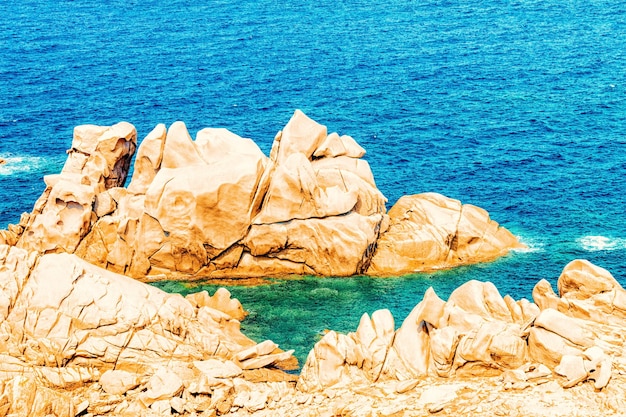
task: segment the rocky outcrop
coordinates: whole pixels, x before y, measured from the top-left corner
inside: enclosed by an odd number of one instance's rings
[[[525,247],[514,235],[491,219],[486,211],[478,207],[434,193],[426,193],[401,197],[389,212],[389,227],[377,242],[377,249],[372,259],[368,274],[375,275],[388,275],[454,267],[460,265],[494,260],[513,249]]]
[[[281,370],[294,367],[293,357],[269,340],[256,344],[241,333],[235,317],[244,314],[241,305],[224,290],[180,297],[100,268],[69,254],[42,255],[2,244],[0,256],[0,415],[25,416],[186,416],[211,415],[239,416],[344,415],[364,416],[455,415],[620,415],[625,405],[626,372],[623,289],[608,272],[582,260],[567,265],[558,281],[559,297],[543,280],[535,286],[535,303],[500,296],[493,284],[471,281],[456,289],[445,302],[430,289],[397,331],[391,314],[384,309],[362,317],[356,332],[345,335],[330,331],[316,344],[298,378]]]
[[[303,369],[299,385],[304,391],[314,391],[338,384],[355,383],[368,383],[388,380],[403,381],[431,376],[450,377],[456,375],[491,375],[499,369],[517,369],[529,360],[528,348],[525,342],[530,325],[539,313],[537,306],[525,300],[514,302],[511,298],[503,299],[493,284],[471,281],[454,290],[447,303],[441,300],[431,288],[425,294],[423,299],[413,310],[396,332],[393,318],[388,310],[377,311],[370,317],[364,314],[355,333],[346,335],[330,332],[323,337],[310,354]]]
[[[31,214],[23,215],[20,223],[0,233],[0,242],[43,253],[73,253],[95,265],[136,278],[152,280],[175,276],[179,278],[274,276],[301,274],[344,276],[357,274],[392,275],[491,260],[521,245],[514,236],[491,220],[485,211],[436,194],[405,196],[386,214],[386,199],[377,188],[363,150],[352,137],[329,133],[324,127],[297,110],[284,129],[276,135],[269,158],[255,144],[224,129],[202,129],[193,141],[182,121],[169,126],[159,125],[143,140],[138,150],[132,178],[127,188],[123,186],[136,142],[136,132],[130,124],[123,123],[110,127],[82,126],[76,128],[68,161],[60,175],[46,177],[47,187]]]
[[[130,166],[130,162],[136,147],[136,129],[128,123],[120,123],[110,127],[86,125],[75,128],[72,146],[68,153],[68,158],[60,174],[45,177],[46,189],[35,205],[33,212],[28,216],[23,216],[20,222],[21,232],[15,244],[19,247],[44,253],[73,253],[85,235],[89,233],[93,220],[93,212],[96,196],[111,188],[123,186]]]
[[[190,297],[193,303],[179,295],[172,295],[127,277],[104,270],[69,254],[40,255],[19,248],[0,245],[0,415],[31,416],[71,416],[89,414],[139,415],[173,409],[189,412],[222,409],[227,394],[234,390],[234,384],[250,388],[252,384],[265,382],[266,397],[288,387],[293,377],[279,370],[293,368],[297,363],[290,353],[281,351],[271,340],[256,344],[239,331],[239,322],[233,315],[240,316],[242,306],[223,291],[211,297],[203,294]]]
[[[548,282],[542,279],[532,292],[537,305],[524,299],[517,301],[508,296],[502,298],[493,284],[471,281],[456,289],[445,303],[430,288],[398,330],[394,331],[393,316],[386,310],[377,311],[370,317],[366,314],[362,317],[356,332],[345,335],[330,331],[316,344],[303,368],[298,385],[304,392],[316,392],[328,389],[393,381],[403,384],[429,377],[457,377],[501,375],[506,388],[524,389],[553,378],[566,388],[591,380],[595,390],[605,389],[613,376],[626,374],[626,356],[624,352],[626,321],[626,292],[607,271],[582,260],[576,260],[566,266],[558,281],[559,297],[553,292]]]

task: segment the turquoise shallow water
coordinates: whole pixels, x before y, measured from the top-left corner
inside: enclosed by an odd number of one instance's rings
[[[243,326],[255,338],[272,338],[287,348],[296,347],[301,357],[322,329],[353,330],[361,313],[389,307],[400,322],[431,284],[443,298],[457,285],[470,279],[492,280],[502,292],[529,298],[534,284],[543,277],[554,283],[565,263],[582,256],[610,270],[622,284],[626,283],[626,225],[624,221],[626,152],[626,6],[618,2],[526,0],[505,3],[488,0],[466,4],[455,1],[320,1],[310,4],[266,1],[240,2],[221,0],[190,5],[181,1],[110,1],[105,4],[80,0],[0,2],[0,156],[10,161],[0,167],[0,227],[19,220],[20,212],[29,211],[44,187],[41,176],[60,171],[75,124],[111,124],[124,119],[136,125],[142,138],[157,124],[185,120],[192,134],[204,126],[225,127],[240,135],[253,138],[267,153],[274,136],[297,107],[340,134],[351,134],[365,149],[379,188],[393,204],[401,195],[433,190],[482,207],[531,246],[530,252],[515,253],[494,263],[429,274],[387,279],[317,279],[289,280],[255,288],[231,287],[251,313]],[[191,291],[183,284],[167,284],[168,291]]]
[[[499,291],[529,298],[535,281],[526,277],[521,277],[517,280],[508,279],[503,281],[498,279],[508,269],[520,264],[517,255],[492,263],[458,268],[453,270],[391,278],[356,277],[352,278],[327,278],[305,277],[294,279],[268,279],[264,285],[254,287],[238,285],[228,287],[234,297],[238,298],[249,313],[248,317],[241,324],[245,334],[259,341],[269,338],[285,349],[294,349],[302,365],[309,351],[328,329],[344,332],[355,331],[362,313],[370,314],[379,309],[386,308],[393,312],[397,327],[419,301],[426,290],[432,286],[440,297],[446,299],[453,290],[470,278],[499,282]],[[212,294],[220,285],[213,283],[188,283],[169,281],[152,284],[164,290],[184,294],[205,290]]]

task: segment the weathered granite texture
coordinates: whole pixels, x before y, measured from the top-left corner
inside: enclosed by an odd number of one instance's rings
[[[217,399],[217,392],[230,393],[236,381],[239,385],[265,381],[276,390],[284,389],[293,377],[279,369],[293,369],[297,362],[290,351],[284,353],[271,340],[256,344],[240,332],[238,317],[243,314],[242,306],[223,289],[211,297],[204,293],[195,294],[186,299],[92,265],[71,254],[40,254],[0,244],[0,415],[21,416],[64,416],[112,414],[145,415],[162,408],[192,411],[221,408],[225,398]]]
[[[625,291],[608,272],[585,261],[574,261],[565,268],[558,282],[560,297],[542,280],[533,291],[536,304],[501,296],[492,284],[472,281],[459,287],[445,303],[430,289],[398,330],[394,330],[393,317],[385,309],[363,317],[355,333],[344,335],[331,331],[314,347],[299,377],[282,371],[295,365],[290,351],[283,352],[271,341],[255,343],[240,333],[238,317],[245,315],[240,304],[223,289],[210,296],[206,293],[190,294],[186,299],[92,265],[70,254],[40,254],[1,244],[0,253],[0,415],[21,417],[134,416],[151,417],[188,416],[418,416],[434,414],[448,416],[491,415],[537,416],[574,415],[582,416],[621,415],[626,406]]]
[[[567,265],[558,280],[559,296],[554,293],[549,283],[542,279],[532,293],[537,305],[524,299],[515,302],[509,295],[503,298],[492,283],[470,281],[456,289],[445,303],[430,288],[396,332],[392,316],[387,309],[363,316],[356,332],[345,335],[330,331],[314,346],[302,371],[298,385],[303,391],[312,392],[338,386],[350,386],[388,381],[410,381],[432,376],[445,377],[502,375],[509,388],[519,386],[526,387],[537,379],[554,378],[553,371],[561,377],[562,386],[567,388],[591,380],[596,391],[605,388],[613,375],[626,373],[626,357],[623,347],[626,340],[626,292],[607,271],[586,261],[576,260]]]
[[[30,214],[24,214],[19,224],[0,232],[0,242],[43,253],[73,253],[95,265],[139,279],[214,277],[276,276],[292,274],[347,276],[356,274],[393,275],[492,260],[522,246],[513,235],[490,219],[485,210],[433,193],[402,197],[386,214],[386,199],[377,188],[368,163],[362,158],[365,152],[351,137],[328,132],[324,127],[297,110],[284,129],[276,135],[270,156],[265,156],[255,143],[223,129],[202,129],[193,141],[184,124],[178,121],[168,128],[160,124],[142,141],[137,154],[132,179],[127,188],[123,187],[136,142],[136,130],[126,122],[110,127],[80,126],[76,128],[68,160],[60,175],[46,177],[46,189]]]

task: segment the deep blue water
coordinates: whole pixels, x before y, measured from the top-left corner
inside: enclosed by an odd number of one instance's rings
[[[379,187],[392,204],[401,195],[433,190],[482,207],[531,246],[532,251],[513,254],[494,263],[394,279],[312,279],[281,281],[257,288],[229,287],[251,313],[243,328],[257,339],[268,337],[305,355],[321,329],[354,330],[360,314],[387,306],[400,322],[431,284],[445,298],[454,287],[470,279],[492,280],[504,294],[529,298],[533,285],[543,277],[554,283],[565,263],[581,256],[610,270],[622,284],[626,283],[626,226],[625,222],[626,124],[626,5],[622,2],[549,0],[515,1],[384,1],[250,2],[214,1],[193,5],[180,1],[24,1],[0,3],[0,155],[10,162],[0,168],[0,227],[18,222],[21,211],[29,211],[44,187],[41,176],[60,171],[76,124],[111,124],[124,119],[136,125],[141,139],[157,124],[185,120],[192,134],[204,127],[224,127],[254,140],[268,153],[273,138],[297,107],[338,133],[352,135],[365,149]],[[183,292],[199,289],[170,282],[166,288]]]

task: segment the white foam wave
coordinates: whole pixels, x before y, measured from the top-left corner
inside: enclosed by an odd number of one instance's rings
[[[626,249],[626,239],[622,238],[615,238],[598,235],[589,235],[577,239],[577,242],[584,250],[592,252],[595,251],[608,251],[620,249]]]
[[[3,157],[4,163],[0,165],[0,176],[11,176],[17,174],[40,170],[51,164],[56,164],[57,162],[49,158],[30,156],[6,156],[8,157]]]
[[[518,248],[511,250],[517,252],[540,252],[544,250],[544,243],[531,238],[527,238],[522,236],[518,236],[521,243],[527,246],[524,248]]]

